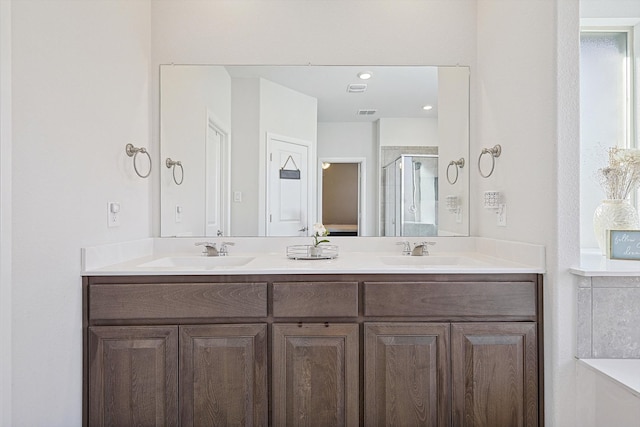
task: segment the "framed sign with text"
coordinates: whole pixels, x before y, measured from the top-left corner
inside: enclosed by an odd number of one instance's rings
[[[640,230],[608,230],[607,239],[607,258],[611,259],[628,260],[640,260]]]

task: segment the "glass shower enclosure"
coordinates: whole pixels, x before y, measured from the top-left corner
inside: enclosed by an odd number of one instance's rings
[[[394,161],[383,167],[383,231],[382,236],[437,236],[438,232],[438,155],[414,155],[406,154],[399,157]]]

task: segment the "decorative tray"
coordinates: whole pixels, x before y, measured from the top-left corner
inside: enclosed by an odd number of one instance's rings
[[[324,260],[333,259],[338,256],[338,246],[322,244],[318,246],[310,245],[293,245],[287,246],[286,251],[287,258],[298,260]]]

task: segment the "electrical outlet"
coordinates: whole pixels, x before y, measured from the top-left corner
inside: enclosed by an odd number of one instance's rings
[[[507,209],[506,204],[499,204],[497,212],[497,225],[502,227],[506,227],[507,225]]]
[[[119,202],[109,202],[107,207],[108,213],[107,211],[108,219],[108,227],[120,227],[120,211],[121,207]]]
[[[175,208],[175,222],[177,223],[181,223],[182,221],[182,214],[183,210],[182,206],[178,205],[176,205]]]

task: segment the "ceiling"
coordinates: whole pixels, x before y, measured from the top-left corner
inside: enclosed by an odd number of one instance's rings
[[[368,122],[383,118],[404,118],[437,117],[437,84],[438,68],[431,66],[225,66],[232,78],[263,78],[318,99],[318,122]],[[346,88],[351,84],[364,84],[368,85],[364,93],[349,93]],[[362,81],[357,74],[364,71],[372,72],[372,78]],[[357,111],[362,110],[378,110],[374,115],[358,115]],[[433,109],[426,111],[421,107],[432,104]]]

